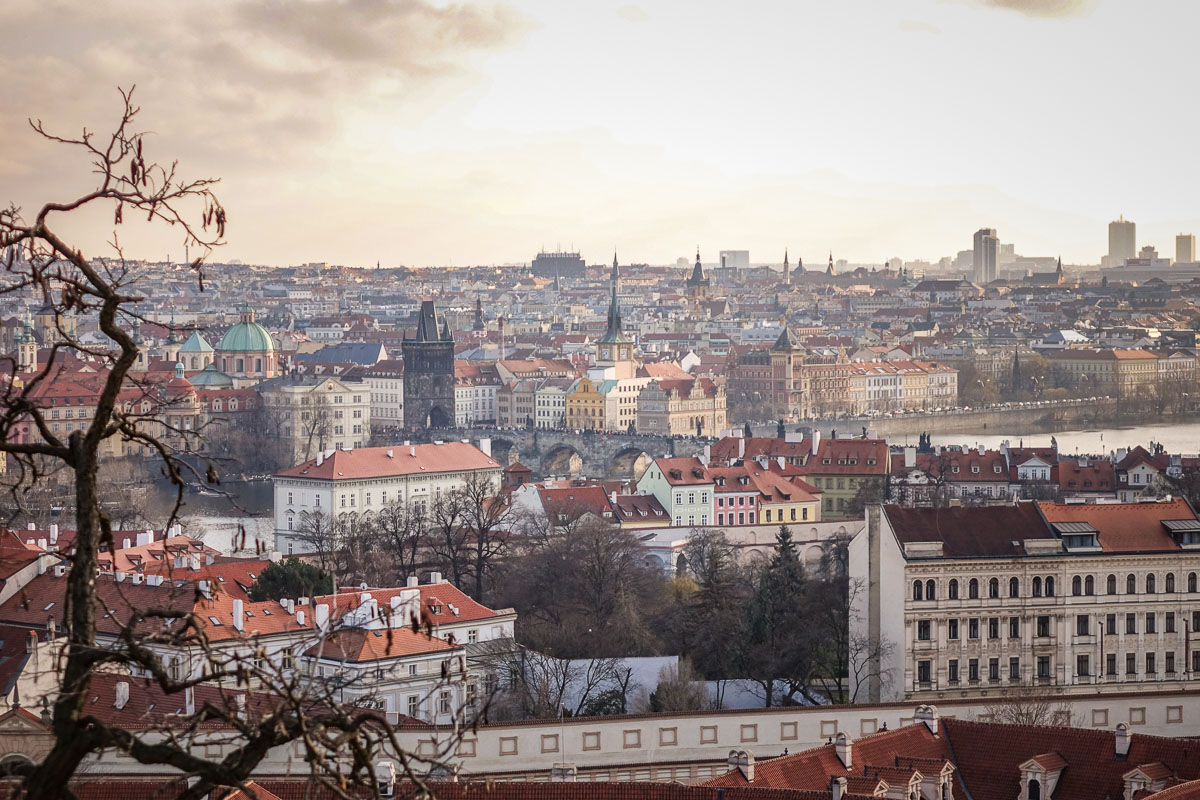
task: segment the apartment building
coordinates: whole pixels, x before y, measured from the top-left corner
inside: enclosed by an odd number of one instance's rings
[[[1200,676],[1200,645],[1191,635],[1200,625],[1200,519],[1184,499],[1170,498],[1158,502],[1079,504],[1032,502],[985,508],[906,509],[891,505],[869,509],[867,529],[856,537],[850,547],[850,576],[864,588],[853,600],[852,628],[882,647],[876,654],[880,676],[870,687],[871,700],[959,698],[1039,687],[1038,691],[1084,694],[1100,691],[1183,691]]]
[[[264,408],[277,419],[281,436],[291,444],[294,462],[310,459],[318,452],[331,449],[349,449],[361,447],[369,441],[371,424],[371,387],[367,384],[347,382],[332,376],[288,375],[260,382],[257,387],[262,397]]]

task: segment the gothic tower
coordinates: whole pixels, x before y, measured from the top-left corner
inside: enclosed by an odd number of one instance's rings
[[[611,276],[611,293],[606,332],[597,343],[597,351],[596,366],[601,367],[614,367],[613,378],[620,380],[634,377],[636,370],[634,359],[634,342],[624,334],[618,300],[619,276],[617,258],[615,253]]]
[[[432,300],[423,300],[418,318],[415,338],[405,337],[402,343],[404,367],[404,421],[406,429],[414,431],[454,425],[455,419],[454,378],[454,342],[445,319],[439,324],[439,314]]]

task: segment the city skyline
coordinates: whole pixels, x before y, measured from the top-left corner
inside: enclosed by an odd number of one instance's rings
[[[785,251],[822,264],[828,251],[857,263],[938,259],[970,248],[970,232],[987,225],[1028,255],[1061,255],[1068,264],[1097,264],[1105,253],[1106,223],[1122,215],[1139,223],[1139,240],[1169,254],[1175,234],[1197,229],[1182,202],[1200,167],[1174,161],[1196,112],[1173,102],[1189,89],[1185,39],[1200,10],[1178,4],[1141,8],[1102,0],[921,0],[903,6],[876,2],[870,11],[809,3],[735,11],[714,3],[616,2],[580,6],[532,0],[447,6],[425,2],[307,4],[280,20],[260,1],[230,0],[199,13],[134,4],[9,4],[0,16],[14,36],[0,62],[11,115],[1,123],[0,177],[28,207],[70,187],[51,177],[54,151],[23,128],[26,113],[64,132],[105,128],[116,112],[116,87],[137,84],[153,146],[179,155],[188,173],[218,176],[230,216],[229,244],[220,258],[279,265],[306,262],[429,266],[528,261],[539,247],[570,242],[583,253],[610,253],[614,244],[649,263],[671,263],[701,238],[710,252],[738,246],[773,264]],[[142,238],[132,229],[122,234],[136,257],[183,259],[177,236]],[[1155,31],[1155,59],[1121,58],[1128,30]],[[1173,109],[1157,126],[1122,123],[1122,102],[1136,96],[1138,108]],[[109,220],[93,218],[81,227],[97,243],[111,232]],[[978,92],[986,92],[994,112],[983,123],[971,109]],[[583,30],[595,49],[578,48]],[[396,42],[422,41],[418,52]]]

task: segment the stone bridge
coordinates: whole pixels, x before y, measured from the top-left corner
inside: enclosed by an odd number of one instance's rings
[[[422,441],[491,439],[492,456],[504,466],[519,460],[539,478],[561,477],[616,478],[627,479],[639,477],[652,458],[666,456],[687,456],[699,454],[713,440],[696,438],[590,432],[578,433],[567,431],[544,429],[442,428],[418,434],[412,438]]]

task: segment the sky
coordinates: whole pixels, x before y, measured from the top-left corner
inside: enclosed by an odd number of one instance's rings
[[[1193,55],[1200,5],[1192,0],[723,0],[461,0],[220,0],[164,3],[159,0],[4,0],[0,10],[0,199],[28,210],[87,191],[93,178],[80,155],[36,138],[25,120],[39,118],[53,131],[108,130],[120,108],[117,88],[135,85],[149,157],[176,161],[186,176],[221,178],[218,193],[229,214],[228,243],[213,258],[276,265],[321,261],[356,266],[437,266],[530,261],[540,249],[577,249],[591,262],[669,263],[700,250],[708,262],[722,249],[749,249],[752,261],[824,263],[829,254],[856,263],[939,258],[970,247],[974,230],[990,226],[1024,255],[1061,255],[1068,264],[1096,264],[1107,249],[1107,223],[1121,215],[1138,222],[1138,240],[1173,258],[1176,232],[1200,233],[1200,209],[1193,200],[1200,173],[1191,135],[1200,123]],[[120,238],[133,257],[183,259],[179,234],[125,225]],[[111,209],[60,223],[86,253],[101,252],[112,236]]]

